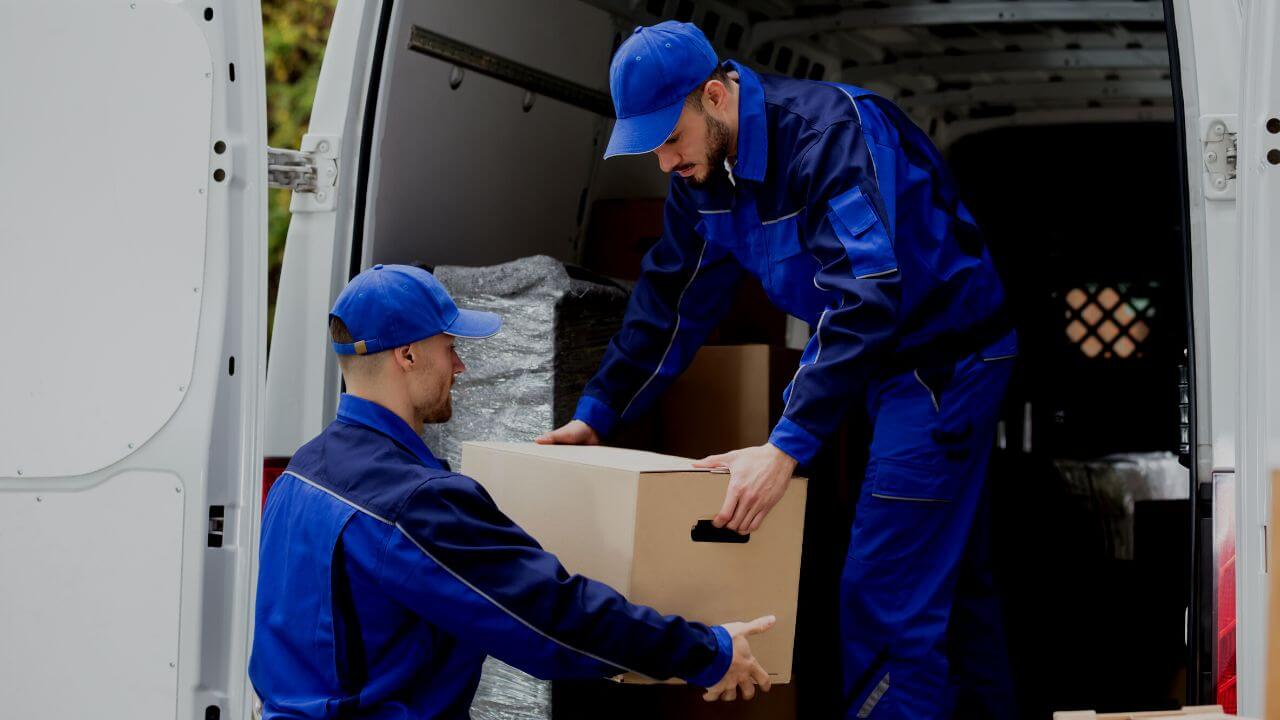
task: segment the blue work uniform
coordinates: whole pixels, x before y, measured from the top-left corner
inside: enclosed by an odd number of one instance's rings
[[[336,421],[298,451],[270,492],[263,517],[253,650],[249,671],[267,718],[412,718],[416,720],[466,718],[487,654],[542,678],[591,678],[632,671],[656,678],[678,677],[701,687],[716,684],[732,662],[732,642],[727,632],[635,605],[604,584],[570,573],[504,514],[476,481],[445,469],[410,426],[386,408],[367,400],[344,394]]]
[[[774,305],[814,328],[769,441],[802,464],[810,461],[852,408],[863,406],[875,425],[870,460],[861,488],[842,587],[845,692],[850,717],[942,718],[981,705],[984,717],[1012,712],[998,618],[985,557],[984,491],[986,466],[1017,340],[1004,316],[1002,287],[974,220],[961,201],[939,153],[925,134],[889,101],[857,87],[756,74],[738,63],[728,63],[740,75],[737,156],[727,172],[697,187],[674,175],[665,208],[664,235],[647,255],[623,324],[578,405],[575,416],[606,436],[618,423],[642,414],[683,370],[730,305],[733,287],[748,274],[757,278]]]

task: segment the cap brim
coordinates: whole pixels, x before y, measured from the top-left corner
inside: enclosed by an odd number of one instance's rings
[[[451,336],[474,339],[478,339],[490,337],[498,333],[502,325],[502,320],[499,315],[489,312],[459,309],[459,314],[455,319],[443,332]]]
[[[616,120],[604,155],[605,159],[620,155],[637,155],[654,151],[669,138],[679,121],[685,102],[683,98],[673,104],[650,113]]]

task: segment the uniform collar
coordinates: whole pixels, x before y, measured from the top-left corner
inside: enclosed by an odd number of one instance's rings
[[[401,418],[393,412],[380,404],[352,395],[345,393],[341,395],[336,419],[347,424],[367,427],[386,436],[409,451],[426,465],[438,469],[444,469],[443,465],[432,453],[418,434]]]
[[[739,72],[739,89],[737,155],[732,174],[737,178],[760,182],[764,181],[767,165],[768,139],[763,89],[757,73],[735,61],[728,61],[729,69]]]

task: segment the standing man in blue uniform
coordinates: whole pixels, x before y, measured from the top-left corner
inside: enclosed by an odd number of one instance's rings
[[[677,677],[708,689],[705,700],[752,698],[757,684],[767,692],[770,678],[752,656],[746,637],[769,629],[774,618],[709,627],[632,604],[607,585],[570,573],[507,517],[473,479],[446,470],[419,437],[424,423],[448,421],[453,378],[465,369],[454,350],[454,337],[483,338],[498,332],[502,321],[494,314],[459,309],[431,274],[415,267],[379,264],[356,277],[339,296],[330,317],[330,330],[348,392],[342,396],[336,420],[300,449],[270,492],[264,512],[254,640],[249,672],[268,718],[413,718],[417,720],[466,719],[486,654],[543,678],[600,677],[631,671],[662,679]]]
[[[1017,341],[1002,312],[1003,291],[975,223],[930,139],[892,103],[857,87],[761,75],[736,62],[720,63],[704,35],[693,25],[668,22],[635,30],[613,57],[609,78],[617,119],[605,156],[655,152],[662,170],[672,174],[663,236],[646,257],[624,323],[582,397],[574,421],[538,439],[542,442],[595,443],[619,423],[643,413],[685,367],[728,307],[732,288],[747,274],[755,276],[775,305],[812,326],[812,335],[785,395],[785,410],[766,444],[706,458],[698,465],[726,465],[732,472],[731,486],[715,522],[743,533],[756,530],[782,495],[796,466],[810,461],[852,408],[864,410],[874,423],[869,465],[861,488],[842,581],[841,622],[847,716],[881,718],[1008,717],[1013,713],[1000,620],[986,558],[985,471]]]

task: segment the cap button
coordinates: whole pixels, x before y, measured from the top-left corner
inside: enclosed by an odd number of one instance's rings
[[[638,34],[643,30],[643,26],[639,26],[641,27],[636,27],[633,32],[633,34]]]
[[[385,267],[384,266],[383,264],[377,264],[372,268],[375,270],[381,270]]]

